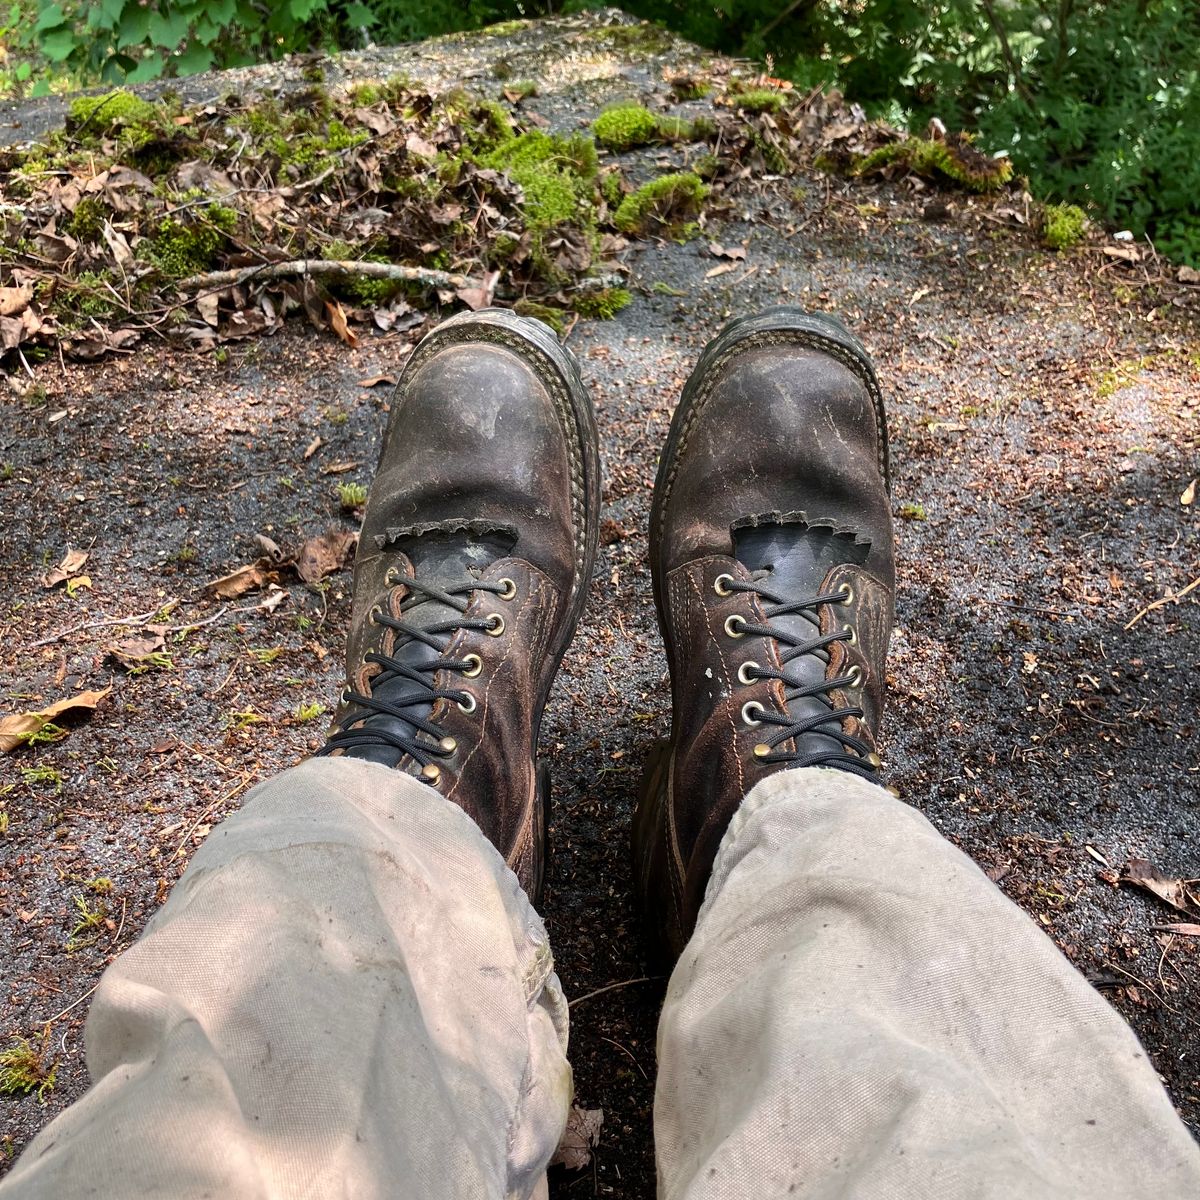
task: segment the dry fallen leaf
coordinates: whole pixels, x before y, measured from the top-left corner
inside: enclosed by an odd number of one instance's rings
[[[1194,902],[1187,889],[1187,883],[1192,882],[1179,878],[1171,878],[1163,875],[1147,860],[1134,858],[1126,862],[1122,869],[1120,881],[1134,885],[1152,893],[1169,905],[1179,911],[1189,913],[1193,910],[1188,906]]]
[[[308,460],[313,456],[323,443],[323,439],[318,435],[307,446],[303,454],[303,459]]]
[[[42,582],[43,588],[49,589],[64,583],[79,572],[88,559],[88,552],[68,549],[59,565],[43,577]]]
[[[148,666],[147,659],[163,647],[166,626],[146,626],[146,636],[131,638],[108,647],[107,654],[128,670],[132,670]]]
[[[1194,478],[1187,486],[1184,490],[1179,499],[1179,503],[1183,506],[1189,506],[1194,502],[1196,495],[1197,484],[1200,480]]]
[[[1184,265],[1179,268],[1177,275],[1177,280],[1182,283],[1189,284],[1200,284],[1200,270]]]
[[[396,378],[387,374],[379,374],[358,380],[358,386],[366,388],[372,388],[376,386],[385,384],[393,387],[397,382]]]
[[[233,600],[250,591],[264,587],[269,582],[277,582],[277,577],[270,569],[275,565],[269,559],[263,558],[254,563],[240,567],[224,577],[211,581],[205,585],[205,590],[219,599]]]
[[[301,549],[295,564],[296,573],[305,584],[314,584],[326,576],[339,570],[347,564],[353,554],[358,542],[358,533],[333,529],[307,540]]]
[[[349,327],[346,314],[339,301],[327,301],[325,303],[325,310],[332,328],[338,337],[351,348],[356,348],[359,342],[358,336]]]
[[[0,718],[0,753],[8,753],[28,740],[46,725],[72,710],[93,710],[112,691],[111,687],[98,691],[86,691],[59,701],[41,710],[19,713]]]
[[[572,1106],[562,1137],[549,1165],[561,1165],[570,1170],[580,1170],[590,1162],[592,1148],[598,1144],[604,1117],[603,1109],[587,1110]]]
[[[16,287],[6,286],[0,288],[0,316],[11,317],[20,313],[27,307],[33,298],[34,290],[33,286],[28,284]]]
[[[497,270],[492,272],[485,272],[482,280],[479,284],[459,289],[454,294],[473,311],[488,307],[492,302],[496,285],[501,273]]]
[[[1194,937],[1200,936],[1200,924],[1194,923],[1171,923],[1167,924],[1152,926],[1152,930]]]
[[[713,278],[734,270],[737,264],[731,262],[727,262],[709,269],[705,274],[705,278]]]

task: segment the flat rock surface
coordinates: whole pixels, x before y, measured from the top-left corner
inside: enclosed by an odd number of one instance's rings
[[[669,688],[646,565],[649,494],[672,409],[702,345],[728,318],[781,302],[837,313],[870,347],[890,403],[899,588],[883,740],[887,781],[978,861],[1134,1024],[1187,1123],[1200,1127],[1200,939],[1161,927],[1189,920],[1146,892],[1116,883],[1128,859],[1150,859],[1166,877],[1200,877],[1197,713],[1200,709],[1200,589],[1172,600],[1200,575],[1197,508],[1179,502],[1200,461],[1200,345],[1187,308],[1160,299],[1154,268],[1133,271],[1090,248],[1055,256],[953,195],[938,220],[921,220],[923,199],[901,183],[870,187],[804,174],[787,182],[751,181],[697,241],[635,244],[625,255],[635,302],[611,322],[581,321],[568,335],[598,409],[604,469],[604,540],[584,622],[555,688],[541,738],[555,776],[545,913],[572,1013],[578,1103],[606,1114],[591,1168],[553,1181],[554,1195],[651,1196],[654,1033],[663,984],[648,971],[630,889],[628,836],[640,765],[651,743],[668,731]],[[58,1081],[47,1098],[0,1099],[0,1142],[7,1160],[87,1085],[80,1038],[87,996],[106,964],[136,937],[207,833],[253,785],[319,746],[325,717],[300,720],[304,705],[335,706],[350,603],[348,571],[317,592],[283,574],[277,606],[260,608],[261,593],[224,603],[206,597],[205,583],[259,557],[258,533],[288,549],[327,529],[354,530],[335,485],[371,482],[389,391],[362,381],[398,372],[421,329],[365,337],[356,350],[296,322],[275,338],[230,344],[225,360],[150,344],[92,367],[49,360],[0,396],[0,596],[0,681],[5,711],[36,708],[86,688],[113,692],[63,739],[0,758],[0,801],[9,823],[0,845],[4,1034],[47,1038]],[[660,89],[660,70],[608,51],[607,65],[562,81],[529,106],[560,128],[594,115],[601,93]],[[161,666],[131,675],[116,666],[108,650],[145,632],[115,619],[154,616],[166,628]],[[89,587],[44,589],[41,578],[71,548],[86,550]],[[395,51],[413,76],[441,81],[438,45]],[[74,936],[80,895],[105,908],[101,926]],[[462,38],[464,61],[488,63],[513,49]],[[664,152],[625,156],[649,170]],[[106,896],[87,889],[97,877],[113,881]],[[746,258],[716,257],[711,239]],[[499,88],[481,66],[480,89]]]

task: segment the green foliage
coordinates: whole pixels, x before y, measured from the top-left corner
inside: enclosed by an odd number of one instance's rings
[[[563,137],[534,130],[508,140],[482,158],[485,166],[508,173],[524,192],[524,207],[531,229],[546,230],[579,216],[581,205],[592,190],[598,167],[595,145],[591,138],[579,134]]]
[[[1012,175],[1012,164],[1008,158],[991,158],[974,149],[969,140],[960,136],[946,141],[911,137],[882,146],[860,158],[852,167],[852,174],[867,175],[898,166],[924,177],[958,184],[972,191],[981,192],[993,191],[1007,183]]]
[[[35,1092],[40,1102],[44,1102],[46,1095],[54,1088],[56,1080],[56,1066],[53,1060],[47,1062],[47,1052],[49,1044],[48,1028],[40,1047],[23,1038],[16,1038],[11,1046],[0,1053],[0,1095],[24,1095]]]
[[[353,482],[337,484],[337,491],[340,505],[344,510],[351,511],[360,507],[365,504],[367,497],[367,487],[361,483]]]
[[[625,105],[610,109],[600,114],[593,123],[592,128],[597,141],[607,148],[620,151],[653,142],[658,138],[659,118],[641,105]]]
[[[662,176],[645,184],[622,201],[613,218],[615,226],[623,233],[645,236],[656,233],[676,234],[682,232],[685,224],[697,215],[710,190],[696,174],[685,172]]]
[[[600,319],[612,319],[632,301],[632,295],[626,288],[605,288],[581,293],[573,299],[574,310],[582,316]]]
[[[1086,224],[1086,215],[1082,209],[1077,206],[1069,204],[1053,204],[1047,206],[1043,213],[1042,228],[1042,238],[1046,246],[1055,250],[1062,250],[1078,244],[1082,240]]]

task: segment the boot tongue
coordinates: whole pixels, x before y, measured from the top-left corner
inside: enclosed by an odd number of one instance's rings
[[[431,532],[402,536],[391,541],[388,548],[403,552],[410,560],[417,580],[446,590],[478,577],[490,564],[508,555],[516,541],[509,533]],[[425,690],[419,682],[385,671],[371,680],[371,695],[426,720],[432,711],[432,704],[405,704]],[[401,614],[405,622],[422,630],[463,616],[458,609],[416,593]],[[407,640],[391,654],[395,660],[416,668],[437,660],[443,653],[418,640]],[[386,743],[349,748],[346,755],[395,767],[402,753]],[[363,722],[365,728],[383,726],[400,735],[428,740],[410,721],[388,714],[373,713]],[[444,644],[454,633],[439,633],[432,635]],[[424,676],[432,684],[432,672]]]
[[[833,568],[848,562],[863,562],[870,546],[858,543],[852,534],[839,533],[827,526],[811,526],[803,518],[756,518],[732,530],[734,555],[752,574],[753,580],[788,603],[821,595],[823,582]],[[789,677],[807,687],[825,680],[829,655],[822,651],[794,658],[784,667]],[[818,623],[802,612],[768,618],[768,624],[802,644],[821,635]],[[829,713],[831,705],[820,695],[790,699],[786,707],[788,717],[797,722]],[[839,744],[816,731],[797,739],[807,749]],[[782,657],[791,649],[785,642],[780,642],[777,649]],[[764,598],[763,607],[770,608],[773,604]]]

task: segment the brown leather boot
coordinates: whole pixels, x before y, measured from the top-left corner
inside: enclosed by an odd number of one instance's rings
[[[354,599],[347,655],[348,684],[323,754],[367,759],[414,774],[465,810],[502,854],[532,898],[541,890],[549,777],[534,759],[540,721],[551,683],[580,617],[596,553],[600,466],[594,414],[574,359],[545,325],[501,309],[454,316],[429,334],[414,351],[396,388],[377,473],[369,495],[354,570]]]
[[[634,823],[635,876],[660,953],[675,959],[693,928],[720,840],[741,800],[762,778],[788,768],[822,765],[874,779],[880,763],[875,741],[883,704],[884,663],[893,617],[894,563],[887,471],[887,435],[881,392],[865,349],[835,318],[784,308],[731,322],[707,347],[684,389],[659,466],[651,517],[651,558],[656,604],[669,658],[673,693],[673,735],[650,758]]]

